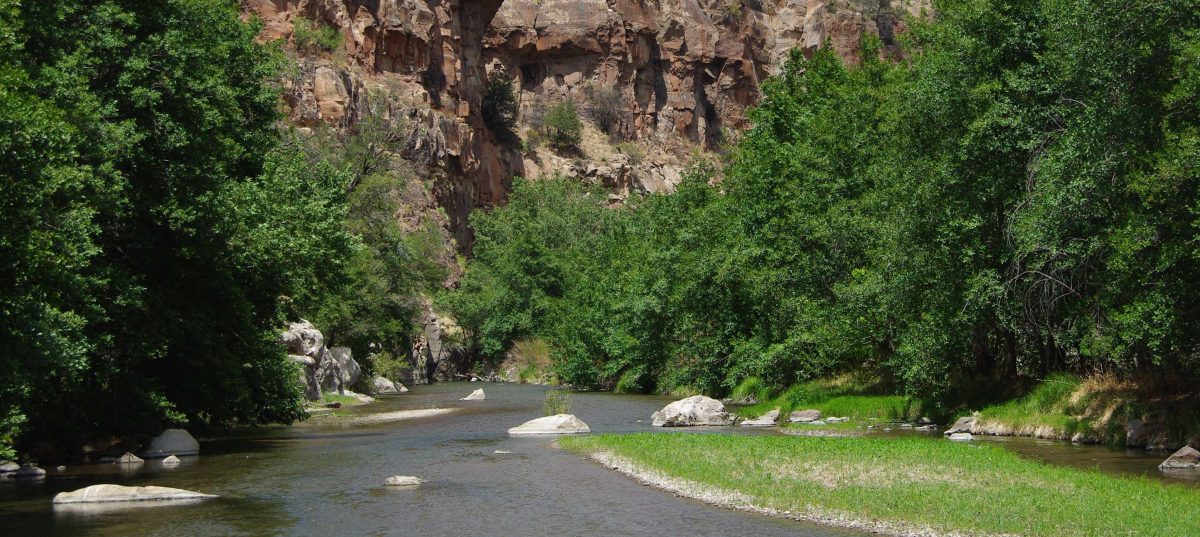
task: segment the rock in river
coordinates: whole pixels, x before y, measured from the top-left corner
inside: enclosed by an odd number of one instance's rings
[[[810,410],[793,411],[789,417],[789,421],[795,423],[801,423],[812,422],[820,419],[822,414],[819,410],[809,409]]]
[[[46,474],[45,470],[31,463],[27,463],[14,472],[13,477],[18,480],[37,480],[44,479]]]
[[[413,476],[407,476],[395,475],[387,478],[385,481],[386,486],[400,487],[411,486],[417,486],[427,482],[426,480]]]
[[[958,419],[951,427],[944,431],[944,435],[948,436],[959,433],[970,433],[978,418],[974,416],[967,416]]]
[[[485,393],[483,389],[475,389],[472,393],[465,397],[460,400],[466,401],[485,400]]]
[[[954,441],[969,441],[973,440],[973,435],[970,433],[953,433],[948,436],[948,439]]]
[[[144,463],[144,460],[140,458],[129,452],[126,453],[114,461],[114,464],[140,464]]]
[[[181,464],[181,460],[175,455],[171,455],[161,460],[161,464],[164,466],[177,466]]]
[[[519,426],[508,429],[508,435],[543,435],[588,433],[591,429],[574,415],[566,414],[557,414],[559,415],[548,416],[531,420]]]
[[[652,414],[652,425],[660,427],[709,426],[721,426],[733,424],[733,419],[725,410],[724,406],[720,401],[704,396],[699,395],[686,398],[669,404],[661,410]]]
[[[162,458],[170,456],[184,456],[199,455],[199,443],[190,433],[182,429],[168,429],[151,440],[141,452],[142,456],[148,458]]]
[[[63,492],[56,495],[53,500],[54,504],[104,503],[115,502],[124,502],[182,500],[195,500],[216,498],[217,496],[179,489],[154,486],[140,486],[130,487],[108,484],[91,486],[71,492]]]
[[[1159,470],[1200,470],[1200,451],[1196,450],[1189,446],[1184,446],[1159,465]]]
[[[406,392],[409,390],[401,384],[380,376],[376,376],[372,382],[372,388],[375,394],[394,394]]]
[[[775,408],[759,417],[741,422],[740,425],[749,427],[758,426],[775,426],[780,414],[780,408]]]

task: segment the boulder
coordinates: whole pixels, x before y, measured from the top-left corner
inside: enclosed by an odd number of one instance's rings
[[[793,411],[789,417],[789,422],[798,423],[812,422],[820,419],[822,414],[819,410],[809,409],[810,410]]]
[[[286,331],[281,334],[280,339],[287,347],[289,354],[317,358],[324,347],[324,338],[322,333],[306,320],[302,320],[297,323],[291,323]]]
[[[427,482],[426,480],[413,476],[407,476],[395,475],[387,478],[385,481],[386,486],[400,487],[411,486],[417,486]]]
[[[140,464],[144,463],[144,460],[140,458],[129,452],[126,452],[125,454],[115,460],[113,464]]]
[[[724,406],[720,401],[704,396],[699,395],[686,398],[669,404],[661,410],[653,413],[651,417],[653,426],[662,427],[708,426],[720,426],[731,425],[734,420],[725,410]]]
[[[780,408],[776,408],[756,418],[743,421],[739,425],[750,427],[759,426],[773,426],[777,423],[780,413]]]
[[[964,432],[960,432],[958,433],[949,434],[948,439],[954,441],[960,441],[964,442],[973,440],[973,434]]]
[[[1184,446],[1159,465],[1159,470],[1200,470],[1200,451],[1188,446]]]
[[[371,386],[375,394],[395,394],[409,391],[402,385],[384,377],[378,376],[373,379]]]
[[[181,460],[175,455],[171,455],[161,460],[161,464],[164,466],[177,466],[181,464]]]
[[[142,456],[148,458],[161,458],[171,456],[191,456],[199,454],[199,443],[190,433],[182,429],[167,429],[150,441],[141,451]]]
[[[37,480],[44,479],[46,474],[45,470],[32,463],[28,463],[23,465],[12,474],[15,479],[22,480]]]
[[[951,427],[945,430],[943,434],[947,436],[960,433],[970,433],[977,420],[977,416],[967,416],[958,419]]]
[[[482,388],[475,390],[465,397],[459,400],[468,401],[485,400],[486,395]]]
[[[91,486],[71,492],[63,492],[56,495],[53,499],[54,504],[106,503],[115,502],[135,502],[142,501],[195,500],[216,498],[217,496],[173,488],[153,486],[139,486],[131,487],[109,484]]]
[[[559,415],[548,416],[531,420],[519,426],[508,429],[508,435],[548,435],[590,433],[590,428],[575,416],[570,414],[557,414]]]
[[[0,462],[0,476],[9,476],[15,472],[20,469],[20,465],[14,462],[8,461]]]
[[[353,359],[351,349],[344,347],[327,348],[321,355],[315,374],[315,378],[322,392],[333,392],[344,393],[359,382],[362,373],[361,366]]]

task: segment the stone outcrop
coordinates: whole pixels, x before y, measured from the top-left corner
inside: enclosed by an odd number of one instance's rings
[[[652,426],[665,427],[710,426],[719,426],[732,425],[734,420],[726,411],[721,401],[704,396],[699,395],[686,398],[669,404],[661,410],[652,413]]]
[[[361,366],[355,361],[349,348],[342,347],[326,348],[324,335],[308,321],[302,320],[297,323],[291,323],[286,331],[281,334],[280,340],[286,346],[291,360],[300,366],[299,381],[303,387],[306,398],[310,400],[318,400],[324,392],[334,392],[344,393],[359,382],[362,372]]]
[[[148,458],[162,458],[170,456],[191,456],[199,454],[199,443],[190,433],[182,429],[168,429],[151,440],[141,451],[142,456]]]
[[[590,428],[575,416],[570,414],[559,414],[535,419],[513,428],[508,429],[508,435],[555,435],[589,433]]]
[[[756,418],[742,421],[739,425],[746,426],[775,426],[780,416],[780,408],[776,408]]]
[[[432,308],[432,303],[427,300],[422,303],[422,310],[418,320],[421,330],[412,347],[413,364],[412,383],[417,384],[424,384],[434,380],[459,380],[467,367],[468,352],[461,345],[453,341],[462,330],[451,319],[440,316]]]
[[[1200,470],[1200,451],[1189,446],[1185,446],[1177,451],[1162,463],[1158,466],[1162,470]]]
[[[153,486],[141,486],[131,487],[109,484],[91,486],[71,492],[63,492],[56,495],[53,499],[53,504],[73,504],[160,501],[199,500],[215,498],[218,496],[173,488]]]

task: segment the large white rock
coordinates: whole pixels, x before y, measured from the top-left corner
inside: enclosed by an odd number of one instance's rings
[[[461,399],[465,401],[484,400],[486,396],[484,391],[481,387],[481,389],[477,389],[467,396]]]
[[[662,410],[652,413],[652,426],[667,427],[700,426],[721,426],[733,424],[733,419],[725,410],[724,406],[720,401],[704,396],[697,395],[667,404]]]
[[[406,392],[409,390],[401,384],[381,376],[376,376],[372,382],[372,388],[375,394],[394,394]]]
[[[952,441],[958,441],[963,442],[972,441],[974,437],[971,433],[959,432],[961,433],[954,433],[949,435],[948,439]]]
[[[405,476],[395,475],[387,478],[385,481],[385,486],[394,486],[398,487],[409,486],[417,486],[427,482],[426,480],[413,476]]]
[[[822,414],[819,410],[811,409],[806,410],[794,411],[789,415],[789,422],[796,423],[807,423],[816,421],[821,418]]]
[[[575,416],[570,414],[557,414],[559,415],[548,416],[531,420],[519,426],[508,429],[508,435],[549,435],[589,433],[590,428]]]
[[[171,455],[161,460],[161,464],[164,466],[176,466],[180,465],[182,461],[175,455]]]
[[[215,498],[218,496],[172,488],[153,486],[141,486],[131,487],[109,484],[91,486],[71,492],[63,492],[56,495],[53,500],[54,504],[100,503],[121,502],[185,500],[195,500]]]
[[[1200,451],[1196,450],[1189,446],[1184,446],[1159,465],[1160,470],[1200,470]]]
[[[756,418],[743,421],[739,425],[746,426],[773,426],[777,423],[780,413],[780,408],[776,408]]]
[[[289,324],[288,330],[281,334],[280,339],[288,348],[290,354],[315,358],[319,356],[324,344],[324,335],[309,322],[301,319],[301,322]]]
[[[20,465],[14,462],[8,461],[0,462],[0,475],[5,475],[15,473],[19,468],[20,470]]]
[[[141,451],[142,456],[148,458],[162,458],[170,456],[186,456],[199,455],[199,443],[190,433],[182,429],[167,429],[150,441]]]
[[[144,463],[144,460],[140,458],[129,452],[127,452],[119,458],[114,461],[114,464],[140,464]]]

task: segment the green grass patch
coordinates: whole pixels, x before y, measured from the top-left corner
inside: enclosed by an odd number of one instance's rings
[[[739,408],[737,412],[744,417],[750,418],[759,416],[778,406],[781,410],[781,416],[787,416],[792,410],[816,409],[821,411],[823,416],[848,417],[857,420],[872,418],[880,420],[904,420],[918,418],[919,409],[917,403],[906,396],[865,394],[862,387],[830,381],[816,381],[793,386],[776,397],[764,396],[761,386],[743,383],[735,392],[735,398],[740,389],[743,395],[755,395],[760,403]]]
[[[320,406],[331,403],[339,403],[345,406],[351,406],[363,404],[359,399],[353,396],[345,395],[341,395],[335,392],[330,392],[322,395],[322,398],[318,404]]]
[[[816,516],[843,513],[860,520],[931,528],[937,531],[1032,536],[1200,535],[1200,490],[1141,478],[1111,476],[1097,471],[1054,466],[1022,458],[1000,447],[971,445],[916,437],[886,438],[789,437],[641,433],[562,438],[558,444],[576,453],[604,451],[623,457],[646,469],[720,489],[742,493],[756,506]]]

